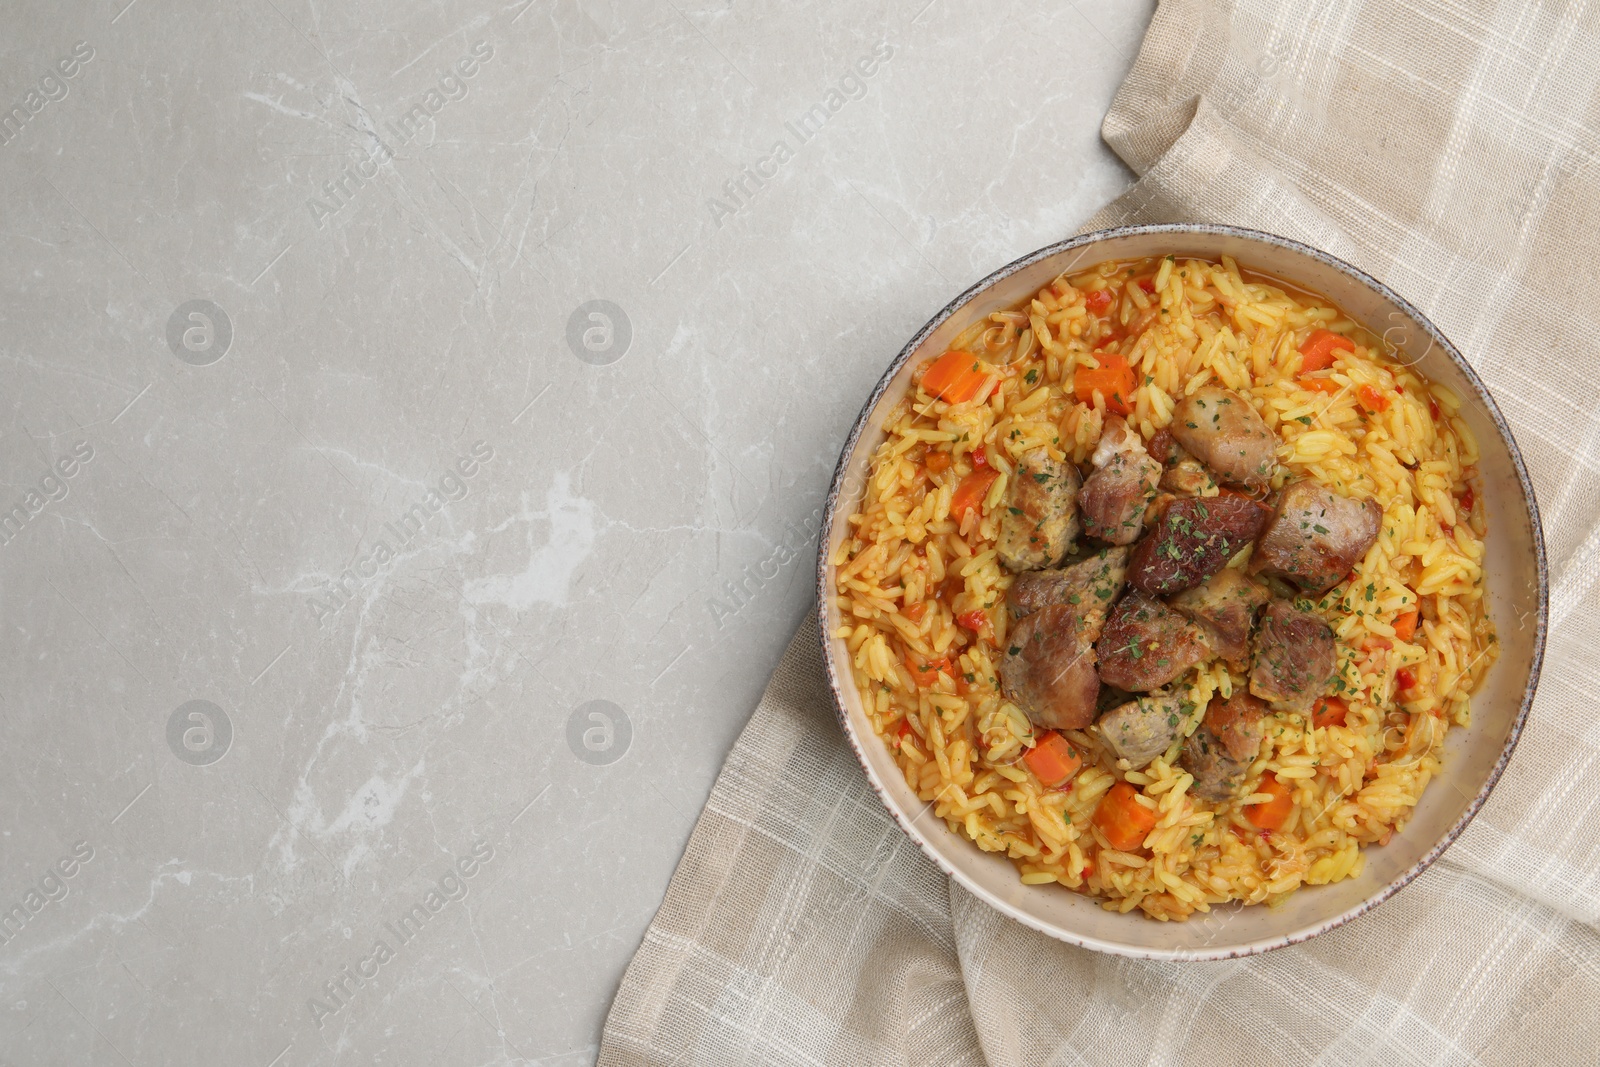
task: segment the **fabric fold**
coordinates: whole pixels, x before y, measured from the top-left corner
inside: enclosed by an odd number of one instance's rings
[[[603,1033],[600,1064],[982,1064],[954,947],[946,879],[889,817],[842,736],[825,685],[815,618],[808,615],[724,766],[659,910],[622,982]]]

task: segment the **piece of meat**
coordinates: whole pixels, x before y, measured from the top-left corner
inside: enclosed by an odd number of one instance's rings
[[[1111,547],[1066,568],[1028,573],[1016,578],[1006,599],[1016,622],[1010,630],[1007,648],[999,667],[1003,691],[1041,728],[1080,729],[1094,722],[1100,688],[1093,645],[1101,633],[1111,604],[1124,582],[1128,549]]]
[[[1117,757],[1128,761],[1132,769],[1142,769],[1167,749],[1178,736],[1192,709],[1188,700],[1177,693],[1156,692],[1132,700],[1102,714],[1091,730],[1097,733]]]
[[[1170,604],[1205,631],[1212,649],[1236,670],[1245,671],[1249,658],[1249,639],[1256,611],[1272,597],[1264,584],[1233,568],[1225,568],[1204,582],[1171,598]]]
[[[1284,709],[1304,713],[1309,711],[1317,699],[1325,693],[1334,675],[1336,664],[1335,636],[1329,624],[1320,616],[1283,599],[1273,599],[1263,610],[1255,639],[1249,687],[1251,693]]]
[[[1079,531],[1077,504],[1082,479],[1075,465],[1067,461],[1054,459],[1043,446],[1021,454],[1006,491],[1005,510],[999,529],[997,548],[1000,561],[1012,571],[1036,570],[1054,565],[1071,549]]]
[[[1147,444],[1147,450],[1151,456],[1164,465],[1169,464],[1181,449],[1169,428],[1164,427],[1155,433]]]
[[[1163,470],[1159,483],[1159,489],[1181,496],[1199,496],[1217,484],[1206,467],[1178,444],[1169,429],[1163,428],[1153,436],[1148,446],[1149,454],[1163,465]]]
[[[1101,682],[1131,692],[1149,691],[1166,685],[1206,658],[1208,651],[1201,632],[1180,615],[1161,602],[1136,593],[1131,593],[1117,604],[1107,621],[1096,645]]]
[[[1171,500],[1150,532],[1134,547],[1129,566],[1129,583],[1149,596],[1167,596],[1193,587],[1222,569],[1236,553],[1259,535],[1270,513],[1264,505],[1244,497],[1225,494],[1207,499],[1180,497]]]
[[[1116,545],[1131,544],[1141,532],[1145,508],[1155,493],[1161,474],[1161,465],[1147,454],[1140,436],[1118,416],[1111,416],[1107,421],[1091,461],[1095,469],[1083,483],[1078,500],[1085,530],[1089,535]]]
[[[1081,729],[1094,722],[1099,686],[1093,642],[1084,638],[1078,617],[1070,605],[1051,604],[1025,617],[1009,632],[1007,653],[1002,657],[999,669],[1004,694],[1019,706],[1036,726],[1059,730]]]
[[[1178,444],[1207,465],[1225,483],[1255,489],[1266,487],[1276,469],[1276,449],[1279,442],[1249,401],[1235,392],[1215,386],[1203,386],[1177,403],[1169,428]]]
[[[1251,559],[1251,571],[1287,579],[1316,596],[1337,584],[1366,553],[1376,539],[1382,527],[1382,509],[1374,499],[1359,500],[1338,494],[1309,480],[1300,480],[1283,487],[1275,513],[1258,543]]]
[[[1164,471],[1158,484],[1160,488],[1181,496],[1199,496],[1217,484],[1205,466],[1192,456],[1185,455],[1182,459]]]
[[[1266,708],[1261,701],[1240,689],[1225,701],[1215,696],[1209,703],[1201,723],[1185,742],[1178,763],[1196,779],[1190,793],[1203,800],[1220,802],[1234,795],[1259,752],[1264,731],[1262,723]]]
[[[1112,603],[1124,585],[1129,549],[1125,547],[1113,547],[1100,550],[1081,561],[1062,568],[1023,573],[1014,579],[1006,598],[1013,618],[1019,619],[1051,604],[1069,604],[1079,609],[1084,624],[1097,637]]]

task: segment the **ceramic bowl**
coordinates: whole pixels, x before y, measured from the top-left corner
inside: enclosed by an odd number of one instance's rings
[[[1485,387],[1459,352],[1419,311],[1378,281],[1327,253],[1281,237],[1232,227],[1203,225],[1157,225],[1114,229],[1079,236],[1032,253],[1000,269],[956,298],[912,338],[882,376],[848,435],[828,496],[818,559],[819,619],[828,678],[843,728],[874,789],[899,825],[940,868],[988,905],[1041,933],[1090,949],[1135,957],[1165,959],[1223,959],[1256,953],[1309,939],[1382,903],[1416,877],[1448,847],[1482,806],[1512,754],[1534,694],[1544,646],[1547,592],[1544,549],[1532,486],[1508,426]],[[1230,254],[1241,266],[1328,297],[1360,323],[1394,343],[1423,376],[1460,394],[1467,423],[1478,440],[1487,523],[1486,598],[1501,644],[1499,659],[1474,697],[1471,729],[1449,731],[1441,774],[1426,790],[1409,824],[1384,847],[1367,847],[1363,874],[1328,886],[1304,887],[1279,907],[1227,905],[1177,924],[1104,910],[1097,901],[1053,886],[1023,886],[1012,863],[953,833],[910,788],[862,709],[843,642],[830,636],[841,623],[827,561],[847,532],[847,518],[859,506],[870,456],[883,439],[882,419],[907,388],[912,371],[974,321],[1021,301],[1064,272],[1100,262],[1171,254],[1211,259]]]

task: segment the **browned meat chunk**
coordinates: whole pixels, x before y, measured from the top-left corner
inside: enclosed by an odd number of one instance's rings
[[[1243,782],[1246,772],[1258,754],[1263,734],[1262,719],[1266,710],[1260,700],[1242,691],[1235,691],[1230,699],[1213,698],[1208,705],[1202,722],[1185,742],[1178,763],[1196,779],[1190,793],[1196,797],[1213,802],[1220,802],[1234,795]]]
[[[1162,428],[1153,435],[1147,445],[1147,450],[1151,456],[1164,465],[1168,465],[1181,450],[1169,428]]]
[[[1142,530],[1145,508],[1155,493],[1161,473],[1161,465],[1147,454],[1141,439],[1119,416],[1108,419],[1091,461],[1096,469],[1084,482],[1078,499],[1085,529],[1089,535],[1116,545],[1132,544]]]
[[[1215,386],[1203,386],[1177,403],[1170,428],[1178,444],[1202,461],[1226,483],[1251,488],[1263,488],[1268,484],[1276,468],[1275,456],[1278,440],[1248,401],[1237,393]]]
[[[1029,573],[1017,578],[1007,597],[1012,612],[1020,620],[1011,628],[1008,645],[999,667],[1003,690],[1039,727],[1058,729],[1081,729],[1093,723],[1100,688],[1093,645],[1102,630],[1112,601],[1123,585],[1128,549],[1114,547],[1064,569]]]
[[[1077,503],[1082,478],[1073,463],[1051,457],[1047,449],[1041,447],[1022,454],[1010,480],[1005,499],[1006,509],[999,528],[997,549],[1001,562],[1013,571],[1036,570],[1056,564],[1070,549],[1079,531]]]
[[[1105,684],[1131,692],[1148,691],[1167,685],[1206,657],[1207,649],[1201,634],[1193,625],[1159,601],[1131,592],[1113,610],[1095,646],[1099,660],[1099,677]]]
[[[1264,584],[1245,575],[1237,569],[1225,568],[1195,588],[1182,592],[1171,599],[1171,605],[1206,631],[1212,649],[1237,670],[1244,671],[1249,659],[1249,639],[1256,611],[1270,599],[1270,593]]]
[[[1291,580],[1308,592],[1319,595],[1343,579],[1377,539],[1382,523],[1382,509],[1373,499],[1357,500],[1334,492],[1306,479],[1285,486],[1280,496],[1277,509],[1255,549],[1251,562],[1252,571]]]
[[[1185,698],[1178,694],[1158,692],[1130,701],[1102,714],[1093,729],[1119,759],[1127,759],[1132,769],[1142,769],[1169,747],[1185,725],[1193,708]]]
[[[1148,447],[1148,452],[1164,466],[1159,485],[1160,489],[1181,496],[1199,496],[1216,485],[1215,481],[1205,466],[1177,443],[1169,429],[1163,428],[1153,436]]]
[[[1066,605],[1049,605],[1023,618],[1011,631],[1007,651],[999,666],[1003,692],[1021,708],[1035,725],[1055,730],[1081,729],[1093,723],[1099,691],[1093,643],[1086,639],[1074,609]]]
[[[1193,587],[1222,569],[1237,552],[1258,536],[1269,514],[1265,506],[1244,497],[1223,495],[1206,499],[1178,497],[1170,502],[1151,531],[1135,546],[1130,561],[1129,581],[1136,589],[1152,596],[1167,596]]]
[[[1335,637],[1331,628],[1321,616],[1298,607],[1287,599],[1273,599],[1263,611],[1256,636],[1249,688],[1251,693],[1286,710],[1307,712],[1328,687],[1334,675],[1336,663]]]
[[[1079,562],[1059,569],[1028,572],[1016,577],[1007,595],[1007,602],[1014,618],[1021,618],[1051,604],[1070,605],[1078,609],[1084,623],[1097,636],[1113,601],[1124,585],[1129,551],[1125,546],[1103,549]]]

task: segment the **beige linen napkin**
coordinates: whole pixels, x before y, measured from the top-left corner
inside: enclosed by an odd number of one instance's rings
[[[1539,697],[1509,772],[1469,830],[1426,875],[1374,912],[1305,944],[1245,960],[1183,965],[1124,960],[1062,945],[1001,917],[942,877],[887,818],[842,739],[822,679],[814,623],[803,627],[725,766],[659,912],[621,986],[602,1037],[601,1064],[1279,1063],[1594,1063],[1600,1054],[1600,625],[1595,586],[1600,574],[1600,18],[1581,3],[1454,6],[1420,0],[1313,5],[1265,0],[1165,1],[1104,123],[1104,135],[1141,180],[1089,225],[1193,219],[1241,224],[1302,239],[1354,261],[1416,303],[1465,351],[1509,418],[1536,482],[1552,568],[1551,635]]]

